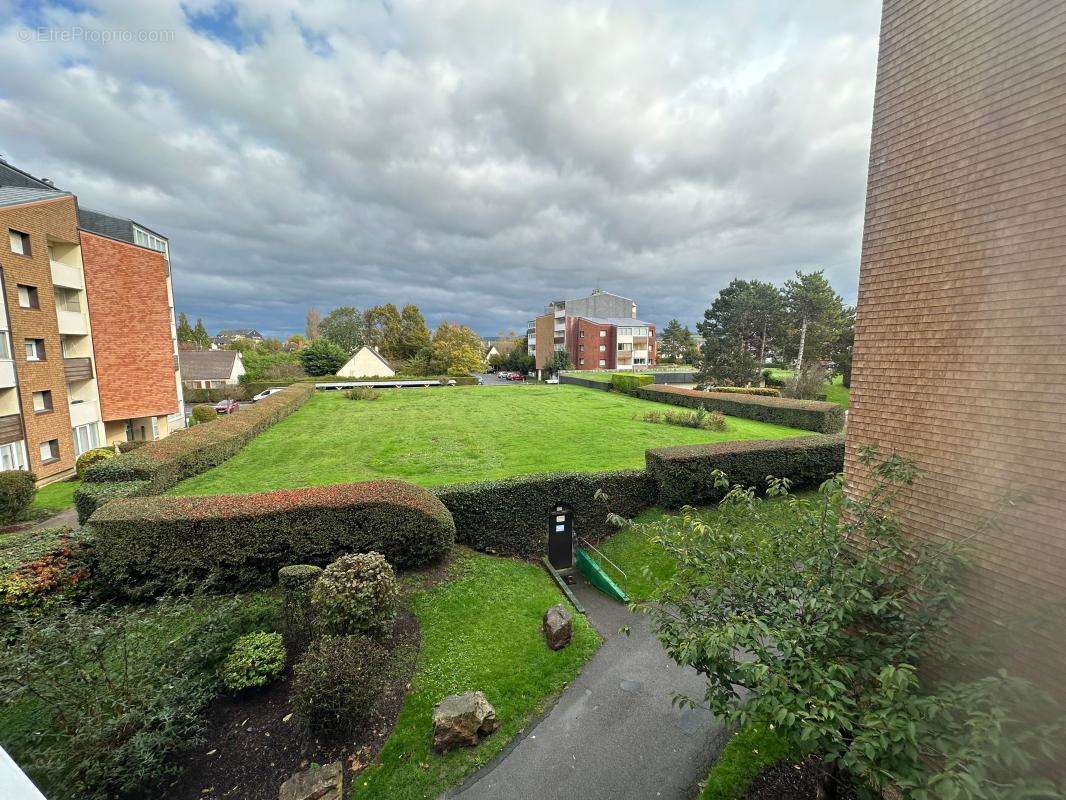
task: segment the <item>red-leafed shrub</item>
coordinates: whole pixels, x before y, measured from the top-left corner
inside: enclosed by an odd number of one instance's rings
[[[801,400],[689,389],[680,387],[656,385],[636,388],[631,393],[635,396],[643,399],[691,408],[703,407],[710,411],[718,411],[727,415],[824,433],[836,433],[843,429],[844,421],[844,409],[837,404],[828,402]]]
[[[95,512],[89,522],[96,536],[100,575],[114,590],[129,594],[149,594],[167,590],[229,589],[272,584],[279,567],[288,564],[327,564],[343,553],[378,551],[399,569],[419,566],[441,558],[455,541],[455,524],[447,508],[430,491],[402,481],[384,480],[360,483],[301,488],[254,494],[186,497],[162,496],[129,498],[112,501]]]

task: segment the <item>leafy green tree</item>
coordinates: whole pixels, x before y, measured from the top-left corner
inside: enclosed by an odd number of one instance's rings
[[[768,282],[734,279],[728,286],[721,290],[709,309],[705,312],[704,321],[699,327],[701,334],[724,340],[730,338],[739,339],[752,353],[760,364],[764,363],[766,356],[777,341],[783,338],[785,317],[784,301],[780,290]]]
[[[733,336],[707,337],[701,347],[697,373],[697,382],[721,386],[744,386],[754,383],[759,375],[759,366],[749,347],[739,337]]]
[[[400,330],[396,355],[397,359],[412,359],[421,351],[430,346],[431,336],[422,314],[416,305],[406,304],[400,313]]]
[[[383,355],[387,358],[400,359],[402,348],[401,344],[402,326],[401,314],[393,303],[371,307],[364,312],[364,343],[376,348]]]
[[[568,351],[564,350],[555,350],[545,366],[548,373],[557,374],[562,371],[571,369],[573,365],[571,357]]]
[[[442,372],[449,375],[461,375],[482,369],[485,363],[482,349],[481,338],[467,326],[446,322],[442,322],[433,334],[431,346],[434,362],[439,365]]]
[[[330,339],[326,338],[321,338],[312,342],[300,350],[296,355],[299,362],[308,375],[314,376],[335,375],[338,369],[347,361],[348,353]]]
[[[854,338],[855,309],[848,306],[845,310],[843,321],[837,336],[832,345],[832,357],[835,371],[842,376],[843,387],[851,388],[852,357]]]
[[[675,364],[694,364],[698,356],[698,349],[693,340],[693,335],[688,326],[682,326],[678,319],[671,319],[659,337],[658,346],[658,354],[660,362]]]
[[[178,317],[176,328],[177,336],[179,343],[188,344],[195,344],[195,338],[193,329],[189,322],[186,312],[181,312]]]
[[[203,349],[209,349],[211,345],[211,338],[203,322],[202,318],[198,318],[194,329],[192,340],[194,344]]]
[[[827,360],[832,357],[832,345],[840,338],[842,330],[846,325],[846,313],[842,299],[832,288],[822,270],[808,273],[797,271],[795,278],[786,281],[784,289],[784,301],[792,333],[786,349],[787,355],[795,358],[798,371],[802,371],[807,362]]]
[[[327,339],[341,349],[346,354],[350,354],[366,343],[366,335],[364,318],[357,308],[349,306],[342,306],[334,309],[322,319],[318,326],[321,337]]]
[[[849,772],[865,796],[878,797],[887,787],[917,799],[1059,797],[1049,782],[1032,776],[1038,759],[1062,741],[1062,721],[1043,724],[1019,720],[1017,712],[1029,702],[1045,702],[1029,684],[1007,675],[924,687],[918,677],[919,665],[943,654],[949,623],[957,604],[961,553],[955,545],[928,545],[904,534],[890,510],[895,499],[920,477],[913,463],[895,456],[880,461],[875,450],[864,448],[858,457],[876,484],[867,495],[852,499],[839,478],[829,480],[816,500],[787,496],[787,481],[769,479],[769,499],[759,499],[754,487],[730,486],[723,472],[712,473],[718,487],[729,490],[717,513],[706,518],[693,509],[655,525],[652,538],[678,564],[672,580],[663,583],[646,608],[669,656],[707,677],[706,691],[701,703],[729,723],[770,725],[799,752],[815,754],[831,766],[827,784],[832,798],[839,769]],[[696,705],[695,698],[681,698],[682,705]]]
[[[504,367],[505,371],[519,372],[523,374],[528,374],[536,370],[535,357],[529,354],[527,346],[525,342],[515,343],[515,345],[506,356]]]

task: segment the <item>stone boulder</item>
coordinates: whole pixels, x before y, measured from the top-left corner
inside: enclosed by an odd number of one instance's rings
[[[481,691],[475,691],[447,697],[436,706],[433,713],[433,747],[439,753],[444,753],[457,747],[466,746],[476,746],[481,738],[490,734],[499,728],[499,723],[494,709]]]
[[[340,761],[314,767],[294,775],[283,783],[279,791],[279,800],[343,800],[343,770]]]
[[[545,612],[543,620],[543,630],[548,646],[553,650],[559,650],[570,643],[572,636],[572,616],[562,604],[556,604]]]

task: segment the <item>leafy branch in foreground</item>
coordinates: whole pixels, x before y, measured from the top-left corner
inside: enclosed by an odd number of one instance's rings
[[[1052,744],[1061,738],[1062,723],[1028,724],[1017,719],[1017,709],[1048,708],[1051,702],[1029,683],[1002,671],[978,680],[927,687],[918,678],[918,666],[941,652],[959,599],[958,578],[965,564],[962,552],[955,544],[932,546],[903,535],[891,509],[897,494],[920,477],[913,463],[895,456],[882,460],[869,448],[860,457],[876,481],[864,498],[850,498],[839,476],[826,482],[815,499],[790,496],[787,481],[769,479],[768,497],[760,499],[753,488],[731,487],[716,514],[702,516],[692,509],[660,523],[653,539],[677,560],[677,572],[647,607],[664,646],[676,662],[694,667],[708,679],[703,705],[732,722],[771,724],[801,752],[816,753],[826,762],[826,789],[834,795],[842,769],[865,796],[876,797],[889,786],[912,798],[1050,798],[1063,796],[1050,781],[1034,776],[1042,759],[1052,759]],[[729,487],[725,475],[717,474],[719,485]],[[677,698],[683,704],[696,705],[694,698]]]

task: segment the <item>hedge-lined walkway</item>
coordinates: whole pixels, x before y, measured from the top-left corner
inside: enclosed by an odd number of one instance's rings
[[[803,431],[752,420],[729,418],[724,432],[650,424],[632,418],[648,411],[662,411],[661,404],[570,386],[517,386],[513,387],[387,390],[375,401],[347,400],[342,393],[319,393],[302,408],[261,435],[223,465],[186,481],[172,491],[176,494],[236,493],[394,477],[428,487],[557,471],[594,471],[644,467],[646,448],[747,439],[773,439],[802,435]]]

